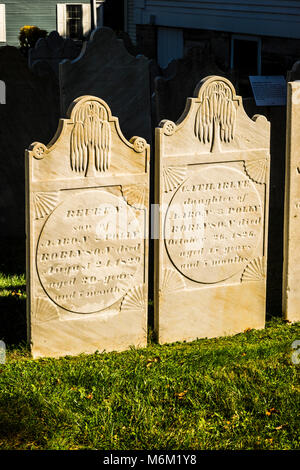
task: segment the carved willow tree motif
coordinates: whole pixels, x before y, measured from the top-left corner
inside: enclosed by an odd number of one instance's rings
[[[111,130],[106,109],[97,101],[87,101],[81,105],[75,113],[74,120],[74,127],[71,134],[71,169],[78,173],[87,174],[89,167],[93,167],[98,172],[104,172],[109,169],[110,164],[111,144]]]
[[[204,84],[202,93],[200,95],[201,102],[196,114],[195,125],[195,134],[203,144],[207,143],[211,144],[210,152],[221,152],[221,147],[220,142],[229,143],[234,139],[236,120],[236,108],[239,102],[233,98],[233,91],[229,85],[223,81],[214,81],[205,86]]]

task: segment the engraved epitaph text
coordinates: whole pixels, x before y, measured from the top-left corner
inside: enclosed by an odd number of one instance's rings
[[[143,259],[143,239],[140,226],[133,209],[128,206],[125,201],[104,190],[95,190],[87,191],[83,190],[73,194],[68,195],[47,220],[40,234],[36,255],[38,275],[46,294],[58,305],[69,311],[77,313],[92,313],[105,309],[121,298],[131,288],[138,282],[136,274]]]
[[[211,165],[193,171],[193,175],[184,182],[176,192],[168,208],[165,224],[165,242],[167,251],[175,267],[185,276],[194,281],[207,284],[224,281],[242,270],[255,251],[262,233],[262,207],[259,195],[253,183],[243,172],[225,165]]]

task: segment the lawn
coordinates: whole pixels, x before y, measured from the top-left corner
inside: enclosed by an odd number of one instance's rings
[[[159,449],[171,450],[192,449],[299,449],[299,365],[293,364],[291,358],[293,341],[300,338],[300,325],[290,325],[278,320],[271,320],[265,329],[258,331],[253,330],[231,337],[198,340],[190,343],[179,343],[161,346],[152,344],[147,348],[138,350],[134,349],[121,353],[106,353],[56,359],[44,359],[32,360],[26,348],[14,348],[7,352],[7,363],[0,365],[0,449],[100,449],[104,450]]]
[[[300,325],[287,323],[278,318],[269,319],[264,330],[250,330],[234,336],[161,346],[150,342],[148,348],[128,350],[122,353],[99,353],[54,359],[32,359],[24,341],[26,333],[25,308],[25,280],[22,261],[12,274],[3,263],[0,267],[0,340],[4,339],[7,345],[6,362],[0,365],[0,449],[40,449],[159,450],[196,450],[299,449],[299,365],[292,360],[292,343],[300,338]]]

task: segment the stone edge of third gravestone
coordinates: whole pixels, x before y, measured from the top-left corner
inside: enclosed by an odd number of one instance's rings
[[[299,247],[299,241],[300,193],[299,189],[300,167],[300,81],[288,82],[287,113],[286,148],[285,198],[284,211],[284,251],[283,274],[282,307],[284,318],[289,321],[294,322],[300,321],[300,301],[299,284],[300,280],[299,271],[299,265],[300,259],[298,259]]]
[[[164,119],[156,130],[156,203],[160,204],[159,238],[155,243],[155,330],[161,343],[233,334],[243,331],[248,328],[263,328],[265,323],[266,279],[270,143],[270,125],[264,116],[254,116],[252,121],[245,112],[241,100],[230,81],[224,77],[210,76],[201,81],[195,91],[194,98],[188,98],[183,115],[176,123]]]
[[[61,119],[56,135],[47,146],[38,142],[33,143],[26,154],[27,305],[28,339],[31,343],[33,357],[59,356],[127,349],[132,346],[145,346],[147,341],[148,227],[149,161],[149,146],[143,138],[134,137],[128,142],[122,134],[117,118],[112,116],[110,108],[103,100],[92,96],[85,96],[74,101],[68,112],[67,119]]]

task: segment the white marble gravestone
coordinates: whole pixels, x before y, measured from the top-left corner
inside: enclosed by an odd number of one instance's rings
[[[147,335],[147,287],[149,160],[149,146],[143,138],[133,137],[130,142],[125,139],[120,129],[118,119],[112,116],[109,106],[101,99],[91,96],[84,96],[74,101],[69,109],[66,119],[61,119],[56,135],[48,145],[34,143],[26,153],[27,280],[28,285],[27,300],[28,335],[31,343],[33,356],[58,356],[126,349],[133,345],[137,347],[146,345]]]
[[[287,115],[286,152],[285,197],[284,220],[284,252],[283,275],[283,312],[285,319],[293,322],[300,321],[300,291],[299,287],[300,279],[300,81],[288,82]]]
[[[234,334],[249,328],[263,328],[265,323],[266,270],[269,181],[269,150],[270,128],[269,123],[264,116],[255,116],[252,121],[244,111],[241,97],[237,96],[231,82],[225,78],[213,76],[203,79],[197,86],[194,98],[188,98],[184,112],[176,124],[169,120],[162,121],[156,131],[156,201],[160,206],[158,238],[155,243],[155,327],[160,343]]]

